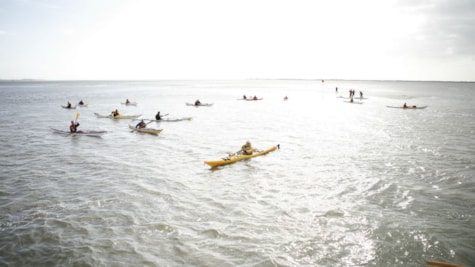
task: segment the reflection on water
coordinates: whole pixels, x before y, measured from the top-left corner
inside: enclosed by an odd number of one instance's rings
[[[423,266],[426,260],[447,261],[469,266],[474,264],[475,242],[473,216],[475,186],[474,141],[474,98],[472,83],[337,81],[289,81],[247,81],[53,82],[0,82],[0,97],[5,101],[0,109],[2,182],[0,188],[0,265],[122,265],[167,266],[181,265],[202,266],[306,266]],[[158,137],[132,132],[127,127],[137,121],[97,118],[94,113],[106,114],[117,108],[123,114],[143,114],[143,118],[153,118],[157,111],[172,117],[194,117],[190,121],[153,123],[152,127],[164,129]],[[263,156],[211,170],[202,162],[220,158],[239,149],[245,140],[251,140],[254,146],[261,149],[280,144],[282,149]],[[78,112],[80,129],[109,131],[102,138],[54,135],[49,127],[66,129]],[[349,89],[362,90],[366,98],[360,105],[349,104],[336,96],[346,96]],[[387,109],[386,105],[400,105],[404,103],[429,106],[423,110]],[[88,107],[74,110],[61,109],[60,105],[81,100],[89,103]],[[212,107],[189,107],[184,104],[196,100],[214,103]],[[263,97],[263,101],[237,101],[243,94]],[[119,105],[127,98],[137,101],[137,106]]]

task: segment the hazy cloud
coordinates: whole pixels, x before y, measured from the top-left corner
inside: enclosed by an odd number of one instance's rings
[[[408,35],[405,46],[410,46],[420,55],[429,57],[438,56],[475,56],[475,1],[471,0],[430,0],[422,1],[400,0],[397,7],[405,14],[419,19],[421,24],[413,26],[417,27],[414,33]]]

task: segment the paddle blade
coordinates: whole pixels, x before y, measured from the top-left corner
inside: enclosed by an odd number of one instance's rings
[[[76,115],[76,120],[80,117],[80,113],[78,112]]]

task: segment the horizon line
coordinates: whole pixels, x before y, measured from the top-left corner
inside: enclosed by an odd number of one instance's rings
[[[412,80],[390,79],[355,79],[333,78],[324,79],[320,78],[253,78],[231,79],[208,79],[210,78],[202,79],[198,78],[192,79],[39,79],[33,78],[11,79],[6,79],[0,78],[0,82],[69,82],[92,81],[157,81],[237,81],[260,80],[273,80],[296,81],[361,81],[369,81],[392,82],[443,82],[466,83],[471,83],[475,82],[475,80],[471,81],[472,80]]]

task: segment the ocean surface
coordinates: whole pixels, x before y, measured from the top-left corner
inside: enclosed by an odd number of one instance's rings
[[[475,267],[475,83],[379,81],[317,80],[245,80],[231,81],[1,81],[0,86],[0,266],[426,266],[428,259]],[[136,125],[137,120],[114,120],[96,117],[94,113],[107,114],[116,109],[123,114],[135,114],[152,119],[158,110],[169,118],[192,117],[191,121],[151,123],[148,127],[164,129],[159,136],[131,132],[127,125]],[[212,169],[203,161],[219,159],[239,149],[247,140],[256,148],[265,149],[280,143],[280,149],[263,156]],[[53,133],[50,127],[68,130],[69,125],[78,116],[79,130],[107,130],[102,137],[70,136]],[[349,89],[364,93],[363,105],[346,103]],[[76,105],[81,99],[89,105],[72,110],[61,108],[69,101]],[[405,104],[428,107],[424,109],[408,110],[387,107]],[[210,108],[184,105],[197,99],[204,103],[214,103]],[[243,95],[262,97],[262,101],[241,101]],[[121,105],[127,99],[138,102],[137,106]]]

